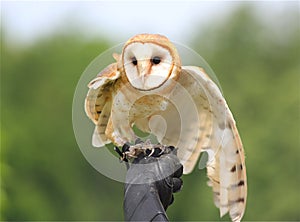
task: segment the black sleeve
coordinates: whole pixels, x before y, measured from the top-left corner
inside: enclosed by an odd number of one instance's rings
[[[174,200],[173,193],[179,191],[182,186],[182,180],[180,179],[183,169],[176,155],[172,153],[163,154],[158,156],[143,156],[142,158],[138,158],[134,160],[129,169],[126,176],[124,204],[124,213],[125,221],[168,221],[166,210],[173,201]]]

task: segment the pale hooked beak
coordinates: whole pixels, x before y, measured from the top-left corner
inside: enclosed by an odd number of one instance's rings
[[[143,60],[139,60],[138,63],[138,68],[137,66],[138,70],[139,76],[141,79],[144,84],[145,82],[145,77],[146,77],[150,74],[152,66],[151,62],[149,61],[151,60],[145,59]]]

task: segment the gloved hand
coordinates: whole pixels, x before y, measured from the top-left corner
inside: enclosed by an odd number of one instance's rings
[[[182,186],[182,180],[179,178],[182,176],[183,168],[178,159],[174,147],[167,147],[164,149],[155,148],[150,157],[148,151],[146,155],[141,155],[133,161],[128,170],[126,177],[124,205],[124,213],[125,221],[168,221],[165,210],[173,203],[174,199],[173,193],[178,192]]]

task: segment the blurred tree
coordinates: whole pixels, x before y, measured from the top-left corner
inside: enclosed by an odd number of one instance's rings
[[[1,47],[1,214],[1,220],[122,220],[123,184],[111,180],[101,175],[90,166],[79,151],[73,135],[71,116],[72,98],[78,79],[89,62],[110,45],[106,40],[84,41],[77,32],[66,35],[59,34],[40,41],[32,46],[17,48],[2,42]],[[209,63],[216,73],[223,88],[225,96],[235,116],[246,149],[249,190],[249,199],[244,220],[300,220],[299,211],[299,133],[299,46],[299,13],[293,12],[282,20],[283,27],[290,26],[289,32],[282,32],[275,36],[274,29],[262,23],[248,7],[242,7],[219,24],[212,24],[197,35],[194,47]],[[175,220],[219,220],[218,211],[213,204],[211,189],[206,184],[206,170],[196,171],[185,177],[183,190],[175,196],[175,202],[168,210],[169,218]],[[290,24],[298,21],[298,26]],[[221,220],[228,220],[227,216]]]
[[[100,218],[106,220],[122,220],[122,199],[123,193],[122,184],[110,180],[102,176],[87,163],[78,148],[73,134],[72,123],[72,98],[78,79],[90,61],[109,46],[108,42],[99,40],[86,42],[81,39],[76,32],[68,35],[59,35],[42,40],[34,45],[23,49],[14,48],[10,45],[1,44],[1,78],[1,117],[2,121],[1,128],[1,159],[2,187],[4,195],[1,195],[2,220],[96,220]],[[110,201],[119,198],[116,202]]]

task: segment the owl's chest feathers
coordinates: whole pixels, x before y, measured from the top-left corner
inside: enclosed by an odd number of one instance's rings
[[[130,116],[133,118],[143,118],[148,117],[162,111],[166,110],[167,107],[169,103],[163,96],[157,95],[147,95],[137,99],[131,108],[130,112]]]
[[[122,84],[121,82],[115,85],[116,89],[113,97],[113,112],[125,112],[129,114],[129,119],[134,120],[142,118],[146,118],[151,116],[159,112],[166,110],[169,103],[168,99],[165,97],[168,95],[164,95],[163,92],[158,92],[140,91],[135,89],[129,84]]]

